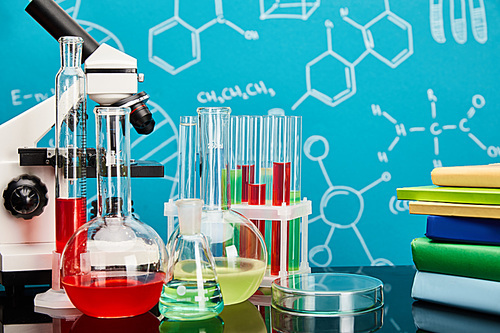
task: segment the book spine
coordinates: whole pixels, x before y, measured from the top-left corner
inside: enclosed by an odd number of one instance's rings
[[[491,165],[468,166],[450,167],[445,167],[435,168],[431,173],[432,183],[439,186],[453,186],[476,187],[483,187],[500,188],[500,165]]]
[[[413,240],[411,245],[413,260],[417,269],[421,271],[455,275],[496,281],[500,281],[500,247],[495,246],[468,244],[461,244],[432,242],[427,237],[421,237]]]
[[[411,295],[414,299],[422,300],[440,304],[449,305],[466,309],[500,315],[500,283],[492,281],[440,274],[425,272],[417,272],[414,279]]]

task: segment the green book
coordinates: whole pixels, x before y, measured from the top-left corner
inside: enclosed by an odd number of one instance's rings
[[[425,201],[442,202],[459,203],[482,204],[487,204],[500,205],[500,189],[494,188],[480,188],[458,187],[441,187],[433,185],[429,186],[397,188],[397,196],[399,200],[408,200]]]
[[[469,244],[445,243],[434,242],[426,237],[413,239],[411,245],[413,260],[417,269],[423,271],[482,279],[500,281],[500,246],[496,246]]]

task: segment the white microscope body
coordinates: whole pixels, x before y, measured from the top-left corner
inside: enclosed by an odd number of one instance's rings
[[[47,166],[20,166],[19,148],[34,148],[55,124],[55,95],[10,120],[0,125],[0,141],[2,145],[0,152],[0,189],[3,193],[3,200],[0,206],[0,284],[23,284],[24,277],[31,276],[26,280],[26,284],[38,284],[39,280],[32,277],[39,273],[49,280],[40,283],[50,283],[50,272],[52,265],[52,253],[55,247],[55,172],[49,161],[53,150],[47,149]],[[138,81],[142,82],[143,75],[137,73],[137,60],[130,56],[106,44],[100,45],[87,35],[97,46],[85,60],[85,66],[88,97],[101,105],[111,105],[127,99],[129,104],[119,104],[125,106],[148,100],[148,96],[143,92],[141,97],[135,98],[138,88]],[[15,180],[23,175],[30,175],[30,181],[39,182],[40,191]],[[19,202],[20,197],[24,207],[20,208],[13,204],[6,208],[3,203],[11,200]],[[38,216],[22,215],[33,208],[36,206]],[[46,0],[34,1],[45,7]],[[65,15],[60,13],[57,8],[57,15]],[[8,192],[9,182],[12,186]],[[153,128],[155,122],[151,120]]]

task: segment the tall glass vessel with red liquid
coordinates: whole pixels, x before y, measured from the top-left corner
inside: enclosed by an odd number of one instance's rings
[[[242,215],[231,210],[229,159],[229,134],[230,108],[199,108],[200,144],[201,184],[201,197],[204,202],[202,218],[201,231],[208,239],[211,251],[215,260],[217,276],[225,305],[237,304],[246,300],[257,290],[265,274],[267,259],[267,252],[263,237],[255,225]],[[240,242],[240,235],[244,235],[245,242]]]
[[[95,107],[98,196],[98,216],[77,230],[64,249],[62,261],[62,283],[72,303],[85,314],[94,317],[112,318],[133,316],[147,312],[158,302],[165,277],[165,265],[166,251],[163,241],[152,228],[134,218],[131,213],[130,158],[129,119],[130,109],[117,107]]]
[[[56,124],[55,129],[56,165],[56,186],[55,190],[56,212],[56,253],[61,254],[68,240],[79,227],[87,222],[86,205],[86,118],[85,77],[81,65],[81,59],[83,39],[79,37],[67,36],[59,38],[61,53],[61,67],[56,77]]]
[[[64,247],[69,239],[77,229],[87,221],[86,208],[86,97],[85,91],[86,87],[84,73],[81,67],[81,61],[83,38],[71,36],[64,36],[59,39],[61,59],[61,67],[56,76],[55,152],[55,204],[56,208],[55,219],[55,250],[52,257],[52,288],[46,292],[36,295],[34,302],[37,307],[48,308],[72,308],[72,305],[61,287],[60,274],[60,260]]]

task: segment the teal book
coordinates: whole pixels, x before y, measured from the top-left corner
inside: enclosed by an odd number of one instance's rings
[[[459,187],[443,187],[432,185],[428,186],[397,188],[397,198],[400,200],[407,200],[435,202],[462,203],[500,205],[500,189],[496,188],[481,188]]]
[[[421,271],[461,276],[487,280],[500,281],[500,246],[470,244],[446,243],[435,242],[426,237],[413,239],[411,245],[413,260],[417,269]]]

